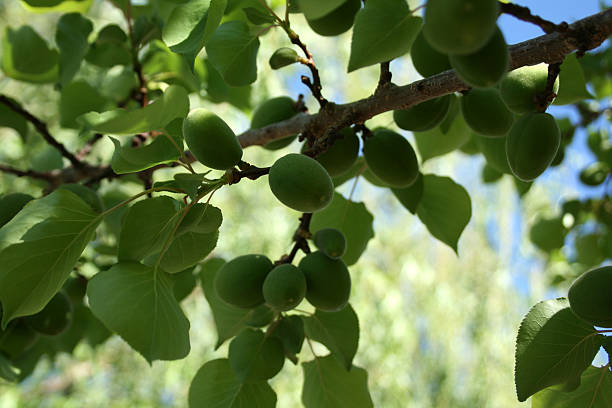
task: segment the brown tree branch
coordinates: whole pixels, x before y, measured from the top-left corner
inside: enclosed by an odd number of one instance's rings
[[[79,160],[75,155],[68,151],[64,145],[58,141],[51,135],[45,122],[44,122],[23,108],[5,95],[0,95],[0,102],[30,122],[42,136],[47,143],[59,151],[61,155],[70,161],[75,168],[83,168],[88,166]]]
[[[424,101],[455,92],[465,90],[469,87],[461,81],[453,70],[448,71],[404,86],[390,86],[367,98],[346,104],[338,105],[330,102],[316,114],[299,114],[288,120],[258,129],[252,129],[239,135],[239,140],[242,146],[261,145],[292,134],[307,132],[318,138],[331,130],[339,130],[352,124],[358,124],[386,111],[408,108]],[[612,34],[612,8],[580,20],[570,25],[564,33],[554,32],[511,46],[510,51],[511,56],[510,71],[523,66],[544,63],[552,64],[560,62],[569,54],[577,50],[582,51],[589,50],[597,47]]]
[[[77,152],[76,157],[80,160],[84,159],[91,151],[93,147],[97,142],[103,138],[103,134],[97,133],[85,144],[87,145],[84,146]]]
[[[501,13],[511,15],[521,20],[537,25],[547,34],[555,32],[565,32],[568,28],[568,24],[565,22],[558,24],[551,22],[531,13],[529,8],[511,3],[505,3],[499,2],[500,9]]]
[[[32,170],[20,170],[15,168],[11,166],[0,164],[0,171],[5,173],[12,174],[18,177],[28,177],[43,180],[48,182],[54,185],[58,175],[50,172],[39,172]]]

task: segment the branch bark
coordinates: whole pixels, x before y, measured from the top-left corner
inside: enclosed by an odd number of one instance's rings
[[[245,147],[264,144],[293,134],[307,132],[318,138],[330,131],[336,131],[352,124],[360,124],[377,115],[391,110],[406,109],[419,103],[451,93],[466,90],[470,88],[460,80],[453,70],[449,70],[434,76],[402,86],[390,86],[380,90],[369,97],[350,103],[339,105],[329,102],[316,114],[299,114],[290,119],[258,129],[248,130],[238,136],[241,146]],[[562,62],[566,55],[576,51],[581,54],[598,46],[612,34],[612,8],[580,20],[572,24],[563,32],[554,32],[511,46],[510,51],[511,58],[509,70],[513,70],[523,66],[545,63],[552,64]]]

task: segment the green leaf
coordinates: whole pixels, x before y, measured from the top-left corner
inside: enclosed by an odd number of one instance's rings
[[[538,218],[538,219],[531,228],[529,236],[532,243],[545,252],[549,252],[555,249],[561,248],[564,244],[564,239],[567,232],[566,228],[563,226],[562,217],[555,217],[551,218]]]
[[[63,285],[87,244],[94,236],[96,228],[101,220],[82,199],[66,189],[60,189],[40,199],[31,201],[10,221],[0,230],[0,299],[3,307],[2,328],[6,328],[8,322],[17,317],[31,315],[40,311]]]
[[[179,159],[181,155],[183,145],[182,134],[168,131],[158,135],[152,142],[145,146],[136,148],[131,147],[131,140],[122,147],[120,141],[111,137],[113,143],[115,148],[111,161],[111,167],[116,174],[123,174],[141,171],[155,166],[160,164],[171,163]],[[175,120],[183,123],[179,118]]]
[[[58,62],[59,56],[57,51],[49,48],[46,42],[29,26],[23,26],[17,29],[13,29],[7,26],[2,41],[2,52],[1,67],[6,76],[21,81],[36,83],[49,83],[56,82],[59,76],[59,67]]]
[[[575,103],[587,99],[592,99],[595,97],[590,94],[586,87],[586,82],[583,70],[577,58],[575,53],[566,57],[560,68],[561,70],[559,76],[559,90],[553,103],[556,105],[563,105]]]
[[[472,136],[478,148],[483,155],[487,163],[488,164],[495,169],[505,174],[512,174],[508,164],[506,153],[506,138],[490,138],[473,134]]]
[[[577,387],[581,374],[590,364],[602,344],[601,336],[597,336],[594,328],[574,315],[570,309],[567,299],[559,298],[538,303],[530,310],[523,320],[519,329],[517,338],[515,360],[515,383],[519,401],[524,401],[530,396],[541,390],[553,385],[564,384],[567,391]]]
[[[247,7],[243,9],[243,10],[248,20],[252,23],[256,25],[260,25],[268,23],[269,24],[274,22],[274,17],[270,14],[259,9],[254,7]]]
[[[543,390],[535,394],[532,398],[532,408],[575,408],[579,407],[600,408],[609,408],[612,404],[612,374],[608,368],[604,367],[598,368],[591,366],[584,371],[580,379],[580,386],[572,392],[568,392],[560,386],[551,387]]]
[[[369,0],[363,9],[359,10],[356,16],[353,30],[348,72],[374,64],[392,60],[409,52],[410,48],[422,25],[422,19],[412,15],[406,2],[401,0]]]
[[[155,360],[174,360],[184,358],[190,352],[189,333],[190,325],[174,296],[170,277],[162,271],[134,262],[121,262],[95,276],[88,282],[87,293],[91,309],[94,315],[103,322],[106,327],[120,335],[130,346],[141,354],[150,363]]]
[[[334,357],[336,357],[347,371],[351,369],[352,365],[352,361],[357,351],[359,339],[359,324],[357,316],[350,304],[337,312],[325,312],[317,309],[314,315],[303,318],[305,332],[307,337],[325,345],[330,351]]]
[[[253,83],[257,78],[257,69],[256,58],[260,43],[258,37],[251,33],[247,24],[241,21],[232,21],[222,24],[212,36],[206,46],[208,57],[213,66],[217,69],[227,83],[232,86],[244,86]]]
[[[295,364],[297,364],[298,360],[296,355],[301,351],[305,337],[304,326],[304,322],[300,316],[293,315],[291,316],[283,316],[272,332],[272,335],[278,338],[282,342],[286,357],[290,359]]]
[[[132,52],[128,43],[128,38],[124,31],[117,25],[113,24],[109,24],[101,29],[97,36],[96,40],[90,45],[89,50],[85,58],[87,62],[105,68],[109,68],[118,65],[129,65],[132,61]]]
[[[320,229],[327,228],[334,228],[340,230],[346,238],[347,242],[347,249],[345,254],[341,259],[349,266],[354,264],[365,250],[369,240],[374,237],[373,224],[373,217],[362,202],[359,203],[348,200],[338,193],[334,193],[332,202],[324,209],[315,213],[312,218],[310,229],[313,234]]]
[[[281,370],[285,360],[283,347],[281,341],[277,338],[273,336],[266,336],[262,330],[256,329],[248,328],[241,331],[232,341],[229,346],[228,355],[230,366],[239,380],[243,382],[258,382],[273,377]]]
[[[424,185],[423,190],[423,195],[417,209],[417,214],[420,219],[434,237],[448,245],[457,253],[457,246],[459,238],[471,217],[471,200],[466,190],[460,185],[456,183],[450,178],[433,175],[423,175],[423,181]]]
[[[250,85],[238,87],[229,86],[214,66],[213,66],[208,59],[204,61],[205,71],[205,78],[206,98],[212,102],[217,103],[227,102],[236,107],[242,110],[248,110],[251,106],[251,87]]]
[[[62,127],[69,128],[78,128],[77,118],[82,114],[93,111],[98,112],[102,112],[105,108],[107,104],[106,98],[100,94],[98,90],[83,80],[78,80],[68,84],[62,88],[60,96],[60,123]]]
[[[206,44],[219,25],[226,7],[227,0],[193,0],[174,9],[168,19],[162,31],[162,38],[172,51],[184,55],[192,67],[196,56]]]
[[[190,295],[193,291],[197,283],[195,276],[193,273],[194,268],[190,267],[183,271],[175,274],[170,275],[170,277],[173,282],[173,293],[178,302],[180,302]]]
[[[38,13],[46,13],[50,12],[61,13],[71,13],[75,12],[83,14],[87,12],[94,0],[20,0],[27,11]]]
[[[22,116],[18,114],[7,106],[3,104],[0,104],[0,127],[6,127],[14,129],[20,136],[23,141],[26,138],[28,133],[28,127],[26,119]],[[13,102],[20,106],[18,102],[10,98],[12,102]]]
[[[160,267],[165,271],[169,273],[177,273],[182,271],[187,268],[196,264],[210,254],[217,244],[219,232],[215,231],[210,233],[203,233],[187,232],[175,237],[160,261]]]
[[[442,126],[437,127],[429,131],[423,132],[414,132],[415,141],[423,163],[431,158],[444,155],[456,150],[467,142],[470,138],[471,132],[462,115],[457,115],[455,119],[450,126],[447,131],[443,131]]]
[[[91,112],[81,116],[77,121],[85,126],[89,130],[102,133],[119,134],[117,135],[144,133],[154,130],[161,130],[173,120],[177,118],[185,118],[189,110],[189,100],[187,92],[183,87],[176,85],[172,85],[166,89],[165,93],[152,103],[142,108],[129,111],[120,109],[103,112],[104,113]]]
[[[93,29],[93,25],[90,20],[77,13],[64,14],[57,23],[56,40],[60,53],[59,56],[59,80],[60,84],[64,85],[68,84],[79,70],[82,61],[87,53],[89,47],[88,38]]]
[[[393,188],[391,190],[394,195],[400,202],[403,206],[413,214],[417,213],[418,206],[423,196],[424,186],[424,180],[423,176],[420,172],[417,180],[410,186],[406,188],[399,189]]]
[[[367,165],[363,156],[359,156],[351,168],[345,172],[332,178],[333,183],[335,188],[337,188],[342,185],[347,181],[359,176],[367,169]]]
[[[188,213],[186,214],[178,228],[176,234],[177,237],[185,233],[191,232],[200,233],[209,233],[216,232],[222,224],[223,218],[222,213],[220,209],[207,203],[197,203],[192,206]]]
[[[272,408],[276,406],[277,397],[274,391],[266,382],[250,383],[242,383],[237,379],[232,370],[227,359],[217,359],[205,363],[198,371],[189,388],[189,408],[196,408],[202,407],[211,408],[241,408],[245,407]]]
[[[244,309],[233,306],[226,303],[218,296],[214,286],[214,282],[217,272],[225,262],[222,258],[212,258],[201,264],[200,278],[203,291],[211,310],[217,331],[218,339],[214,349],[217,349],[228,339],[232,338],[244,328],[246,323],[253,317],[255,309]]]
[[[367,373],[364,369],[354,366],[348,373],[334,356],[329,355],[324,357],[318,357],[312,361],[303,363],[304,379],[302,394],[302,401],[305,408],[336,408],[340,407],[363,408],[374,407],[367,385]]]
[[[161,196],[140,201],[132,205],[125,216],[119,240],[118,257],[119,261],[138,261],[153,253],[160,251],[164,243],[180,218],[179,203],[175,200],[166,196]]]
[[[12,364],[1,352],[0,354],[0,378],[10,382],[14,382],[18,380],[19,376],[19,370],[15,367]]]
[[[143,74],[156,80],[162,81],[167,83],[180,85],[186,88],[189,93],[195,92],[199,92],[201,87],[200,78],[190,69],[186,60],[180,55],[173,52],[160,40],[154,40],[149,44],[147,53],[145,55],[142,62]],[[199,65],[201,65],[201,61],[197,59]]]
[[[348,0],[298,0],[298,4],[300,12],[304,14],[307,19],[312,20],[320,18],[330,13],[345,3]]]

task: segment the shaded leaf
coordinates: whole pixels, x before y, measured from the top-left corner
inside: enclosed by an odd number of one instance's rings
[[[46,13],[50,12],[61,13],[71,13],[75,12],[80,13],[86,13],[93,2],[93,0],[21,0],[22,4],[28,11],[38,13]]]
[[[586,87],[586,82],[583,70],[577,58],[575,52],[565,58],[560,68],[561,70],[559,76],[559,90],[553,103],[556,105],[564,105],[573,103],[587,99],[593,99],[594,97],[588,91]]]
[[[7,106],[3,104],[0,104],[0,127],[6,127],[11,128],[18,132],[22,140],[26,139],[28,132],[28,127],[26,119],[22,116],[18,114]],[[20,104],[10,98],[12,102],[13,102],[20,106]]]
[[[532,408],[575,408],[579,407],[600,408],[609,408],[612,404],[612,374],[609,369],[604,367],[598,368],[591,366],[584,371],[580,379],[580,386],[572,392],[568,392],[560,386],[550,387],[535,394],[532,398]]]
[[[7,381],[14,382],[18,380],[19,376],[19,370],[13,366],[11,362],[0,352],[0,379],[3,379]]]
[[[79,125],[76,119],[82,114],[93,111],[98,112],[102,112],[107,104],[106,98],[100,94],[98,90],[83,80],[78,80],[68,84],[62,88],[60,96],[60,123],[62,127],[71,128],[77,128]]]
[[[51,83],[57,81],[59,74],[59,64],[58,66],[59,55],[57,51],[49,48],[46,42],[30,26],[23,26],[17,29],[13,29],[7,26],[2,41],[2,52],[1,67],[6,76],[21,81],[36,83]]]
[[[417,180],[410,186],[406,188],[399,189],[393,188],[391,190],[395,196],[400,202],[403,206],[413,214],[415,214],[417,210],[419,204],[422,198],[424,189],[423,175],[420,172]]]
[[[74,76],[79,70],[82,61],[87,53],[89,47],[88,38],[93,29],[93,25],[90,20],[77,13],[64,14],[57,23],[56,40],[59,50],[59,80],[60,84],[64,85],[70,82]]]
[[[108,270],[97,274],[88,283],[87,294],[92,312],[98,318],[112,331],[120,335],[130,346],[141,354],[150,363],[155,360],[174,360],[184,358],[190,352],[189,333],[190,325],[174,296],[170,277],[162,271],[134,262],[120,262]]]
[[[415,132],[414,135],[417,147],[422,160],[424,162],[431,158],[444,155],[453,151],[464,145],[470,138],[471,132],[462,115],[457,115],[454,121],[452,121],[450,126],[445,133],[441,126],[425,132]]]
[[[210,254],[217,244],[219,232],[215,231],[210,233],[205,233],[187,232],[175,237],[163,256],[159,264],[162,269],[169,273],[177,273],[196,264]]]
[[[285,354],[294,364],[297,364],[298,360],[296,355],[301,351],[305,337],[304,324],[302,318],[299,316],[291,315],[293,316],[284,316],[276,326],[273,331],[272,335],[276,337],[282,342]]]

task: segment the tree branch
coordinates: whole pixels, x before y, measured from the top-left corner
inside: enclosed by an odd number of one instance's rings
[[[54,138],[50,133],[45,122],[42,121],[23,108],[5,95],[0,95],[0,102],[30,122],[37,130],[40,133],[47,143],[59,151],[63,157],[67,158],[75,168],[82,168],[86,167],[86,164],[80,161],[77,157],[67,150],[65,146]]]
[[[511,15],[520,20],[528,22],[537,25],[547,34],[552,33],[556,31],[561,32],[565,32],[568,28],[568,24],[565,22],[558,24],[553,23],[538,16],[532,14],[529,8],[511,3],[505,3],[499,2],[501,13]]]
[[[28,177],[43,180],[48,182],[52,184],[56,184],[57,179],[57,175],[52,173],[43,172],[39,172],[32,170],[25,170],[25,171],[17,169],[11,166],[0,164],[0,171],[5,173],[12,174],[18,177]]]
[[[252,129],[239,135],[239,140],[242,146],[261,145],[292,134],[307,132],[316,138],[332,130],[338,130],[353,124],[359,124],[381,113],[392,110],[409,108],[414,105],[443,95],[468,89],[467,85],[463,83],[454,71],[450,70],[404,86],[390,86],[367,98],[350,103],[339,105],[329,102],[316,114],[299,114],[290,119],[258,129]],[[544,63],[552,64],[560,62],[569,54],[576,50],[583,52],[597,47],[612,34],[612,8],[580,20],[570,25],[564,33],[554,32],[511,46],[510,50],[511,60],[509,69],[513,70],[523,66]]]

